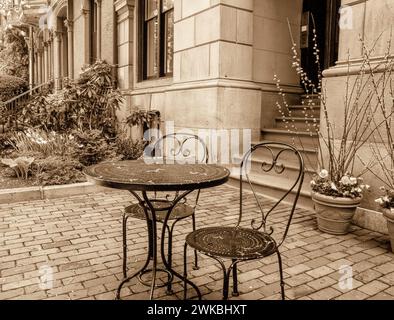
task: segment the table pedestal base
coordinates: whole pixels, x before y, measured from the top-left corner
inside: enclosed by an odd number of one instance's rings
[[[136,198],[144,209],[147,223],[149,248],[146,261],[142,268],[137,271],[130,276],[127,276],[127,234],[126,236],[127,230],[126,224],[129,217],[126,213],[123,217],[123,273],[124,279],[120,284],[117,290],[116,299],[119,300],[122,287],[134,278],[137,277],[142,284],[151,287],[150,294],[150,300],[154,299],[153,298],[155,288],[161,288],[167,286],[167,294],[171,294],[173,293],[171,285],[175,276],[185,283],[185,282],[193,287],[197,293],[199,299],[201,300],[201,294],[197,286],[189,280],[173,270],[171,264],[167,261],[164,248],[165,246],[165,232],[168,227],[168,219],[172,211],[176,205],[182,199],[192,191],[185,192],[169,203],[167,216],[163,222],[160,247],[161,259],[166,269],[158,268],[158,259],[157,226],[156,211],[163,210],[163,208],[158,209],[151,203],[155,200],[150,200],[145,192],[142,192],[143,200],[137,193],[130,191]],[[158,285],[156,285],[157,272],[162,272],[167,273],[168,279],[166,283]],[[152,279],[150,284],[141,278],[148,273],[152,273]],[[148,268],[151,261],[152,263],[152,268]]]

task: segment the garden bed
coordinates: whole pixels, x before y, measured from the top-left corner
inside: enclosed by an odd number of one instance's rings
[[[155,116],[145,112],[134,113],[124,124],[118,121],[116,113],[122,100],[121,92],[114,86],[116,82],[112,75],[112,66],[100,61],[83,69],[80,78],[75,80],[69,80],[65,79],[63,89],[54,93],[49,90],[41,92],[32,98],[28,103],[11,110],[13,114],[6,110],[0,108],[0,118],[7,126],[7,131],[0,134],[0,191],[24,188],[29,188],[35,192],[53,186],[64,186],[85,183],[86,179],[83,173],[83,168],[105,161],[138,159],[142,154],[146,144],[141,140],[135,140],[130,137],[130,129],[136,125],[143,126]]]
[[[10,174],[9,169],[4,167],[0,166],[0,190],[8,189],[21,188],[29,187],[33,187],[35,182],[33,178],[28,178],[27,180],[19,179],[10,176]]]

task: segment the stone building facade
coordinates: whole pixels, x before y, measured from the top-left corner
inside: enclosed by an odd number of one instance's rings
[[[116,66],[119,86],[128,100],[122,114],[126,114],[135,106],[160,110],[164,120],[175,120],[175,127],[200,128],[252,128],[254,138],[259,139],[261,126],[269,125],[269,115],[276,96],[273,75],[278,72],[287,93],[302,94],[297,76],[291,69],[290,40],[286,19],[288,17],[294,31],[298,33],[303,1],[244,0],[162,0],[157,2],[161,8],[166,6],[166,13],[161,9],[155,14],[156,8],[151,9],[154,21],[149,28],[143,21],[142,16],[149,6],[154,6],[157,1],[121,0],[116,1],[108,0],[53,0],[48,2],[47,12],[43,14],[47,2],[42,0],[36,10],[41,10],[40,15],[26,8],[26,18],[36,17],[36,27],[32,28],[34,43],[32,50],[32,81],[35,86],[53,79],[57,89],[61,88],[63,77],[76,78],[83,65],[91,63],[98,58]],[[168,36],[164,45],[155,43],[155,39],[142,39],[156,36],[147,34],[149,29],[159,28],[155,31],[163,35],[158,41],[163,42],[164,33]],[[142,47],[159,46],[161,48],[146,53]],[[167,57],[169,72],[164,72],[162,64]],[[261,111],[263,106],[269,106],[263,116]],[[144,68],[151,68],[149,76]]]

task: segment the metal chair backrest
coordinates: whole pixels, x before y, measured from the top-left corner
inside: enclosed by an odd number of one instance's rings
[[[261,214],[261,222],[258,223],[255,218],[251,221],[251,225],[254,230],[261,230],[270,234],[274,234],[274,228],[268,225],[268,218],[288,196],[292,195],[293,197],[288,219],[280,241],[277,241],[277,245],[280,246],[286,238],[296,207],[298,199],[299,199],[304,178],[304,161],[300,152],[294,147],[285,143],[273,142],[263,142],[253,146],[244,156],[240,166],[240,206],[239,217],[237,227],[239,227],[243,218],[243,203],[244,176],[250,188],[257,203],[258,208]],[[289,166],[285,166],[284,161],[291,163],[293,174],[293,178],[287,178],[289,186],[283,189],[283,194],[278,200],[274,200],[269,204],[263,204],[262,200],[256,192],[250,177],[252,155],[257,154],[265,160],[259,162],[263,173],[271,174],[273,179],[277,176],[284,174],[290,171]],[[291,156],[291,159],[284,159],[285,155]]]
[[[198,164],[208,163],[209,159],[208,149],[205,143],[198,135],[187,133],[171,133],[173,134],[168,134],[160,138],[153,144],[152,155],[154,158],[167,164],[171,164],[175,163],[182,164]]]

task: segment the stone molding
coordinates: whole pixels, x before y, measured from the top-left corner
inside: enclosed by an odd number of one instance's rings
[[[142,82],[138,83],[133,89],[122,91],[126,94],[135,95],[143,94],[160,93],[171,91],[176,91],[200,89],[211,88],[230,88],[268,92],[277,92],[276,84],[266,83],[257,83],[250,81],[246,81],[223,79],[212,79],[179,83],[174,84],[171,80],[162,79],[164,80],[159,80],[154,84],[150,81]],[[290,93],[299,94],[303,92],[300,87],[296,87],[283,85],[283,89],[285,93]]]
[[[325,78],[336,77],[351,75],[356,75],[360,72],[362,64],[362,59],[355,59],[349,60],[350,66],[348,66],[348,62],[337,62],[337,65],[323,71],[323,75]],[[371,64],[372,68],[376,67],[380,63],[383,61],[384,57],[377,57],[371,58]],[[384,71],[384,64],[378,68],[374,69],[374,72],[377,73]],[[394,59],[394,55],[392,55],[388,58]]]
[[[67,18],[64,22],[64,26],[66,27],[68,31],[73,31],[73,21],[68,19]]]
[[[135,5],[135,0],[117,0],[114,5],[115,9],[115,11],[119,14],[121,14],[128,11],[132,11],[134,9]]]

